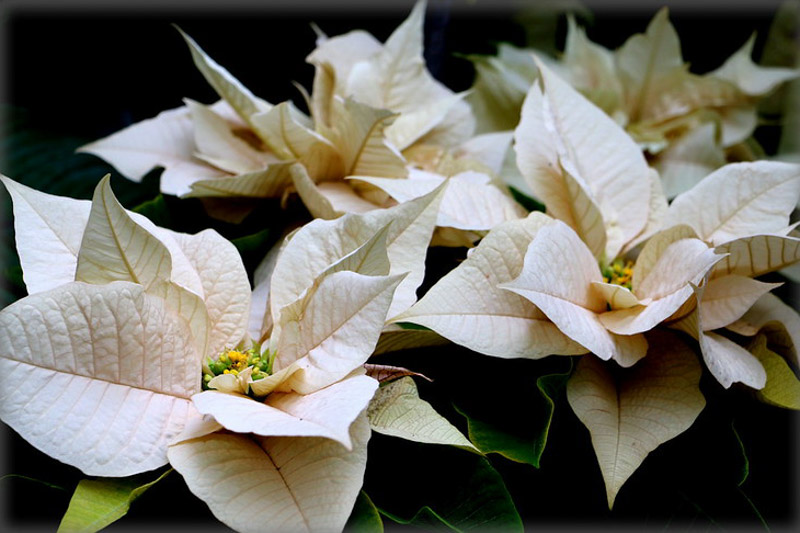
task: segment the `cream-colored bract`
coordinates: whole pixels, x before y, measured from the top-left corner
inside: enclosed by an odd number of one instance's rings
[[[478,453],[475,447],[462,433],[443,417],[436,412],[429,404],[420,398],[415,383],[411,377],[404,377],[380,387],[367,411],[371,427],[379,433],[425,443],[454,445]]]
[[[499,284],[509,282],[518,276],[522,268],[522,260],[528,245],[540,229],[555,221],[540,213],[533,213],[526,218],[500,224],[486,236],[465,261],[441,279],[411,308],[394,319],[399,322],[410,322],[428,327],[452,341],[484,354],[507,358],[518,357],[540,358],[554,353],[571,354],[586,353],[585,349],[567,337],[533,304],[521,296],[499,288]]]
[[[576,415],[589,429],[606,486],[608,504],[611,509],[621,487],[652,450],[689,428],[706,404],[698,387],[702,370],[690,348],[675,335],[662,331],[654,331],[647,337],[652,350],[645,359],[632,368],[624,370],[620,376],[612,376],[599,360],[591,356],[582,358],[567,385],[567,398]]]
[[[735,322],[728,324],[727,328],[741,335],[753,336],[760,332],[767,334],[773,347],[778,349],[783,357],[796,367],[800,362],[800,315],[793,309],[784,303],[775,295],[768,293],[757,300],[754,305]]]
[[[172,233],[124,210],[112,195],[107,177],[98,186],[91,204],[39,193],[3,177],[14,202],[23,269],[32,264],[26,279],[32,294],[0,312],[0,330],[6,342],[1,364],[28,386],[3,391],[2,418],[35,446],[91,475],[124,476],[156,468],[166,463],[166,446],[197,413],[189,397],[200,390],[200,379],[209,331],[234,319],[228,309],[217,309],[214,300],[219,290],[237,294],[249,308],[249,284],[239,261],[239,282],[218,283],[218,269],[231,266],[225,262],[211,269],[196,269],[189,258],[196,255],[189,245],[185,253]],[[225,251],[222,238],[210,231],[208,237],[217,251]],[[57,255],[61,258],[46,273],[36,266]],[[42,406],[35,417],[25,404]],[[43,278],[65,280],[55,287]],[[64,213],[75,215],[66,223]],[[196,237],[185,236],[187,244]]]
[[[320,437],[263,437],[250,434],[216,433],[179,443],[169,449],[169,461],[183,476],[193,493],[206,502],[216,517],[230,527],[240,532],[285,531],[342,531],[362,485],[367,458],[367,443],[371,434],[366,418],[362,413],[350,427],[349,436],[354,448],[350,451],[336,441]]]
[[[515,131],[515,145],[518,167],[534,194],[546,204],[549,214],[569,224],[584,240],[599,260],[603,256],[609,261],[616,257],[624,246],[642,233],[652,211],[648,202],[651,195],[650,171],[639,149],[626,133],[603,112],[582,96],[539,61],[540,80],[531,89],[523,106],[520,123]]]
[[[125,476],[160,467],[167,463],[166,452],[168,442],[178,434],[189,419],[198,416],[191,403],[190,396],[200,390],[201,358],[188,325],[163,299],[148,295],[141,286],[128,282],[115,282],[101,286],[73,282],[27,297],[0,312],[0,337],[3,343],[0,365],[9,382],[0,392],[0,418],[30,443],[48,455],[78,468],[88,475],[105,476]]]
[[[792,211],[800,194],[800,165],[768,161],[758,161],[750,163],[729,164],[707,176],[694,187],[674,199],[668,210],[665,226],[684,224],[691,226],[700,238],[716,246],[738,239],[764,234],[779,234],[787,229]],[[786,241],[791,241],[792,237],[786,237]]]
[[[416,290],[422,281],[425,269],[424,258],[436,221],[438,209],[446,186],[441,186],[435,190],[421,197],[389,209],[377,210],[361,215],[348,215],[332,221],[315,220],[293,235],[287,246],[278,259],[272,275],[271,294],[271,314],[277,319],[282,308],[297,299],[319,274],[329,266],[354,251],[382,229],[386,227],[385,249],[388,256],[389,274],[409,273],[400,285],[391,305],[389,315],[393,316],[409,307],[416,299]]]
[[[745,348],[716,332],[708,331],[706,325],[706,318],[704,312],[710,308],[702,305],[694,305],[691,311],[678,321],[674,322],[670,327],[686,332],[697,341],[706,366],[714,377],[723,387],[727,388],[737,381],[755,389],[762,389],[766,382],[766,373],[763,367],[756,357]],[[693,303],[702,302],[707,285],[692,287],[695,293]]]
[[[108,161],[124,176],[134,181],[141,181],[147,172],[159,166],[165,169],[161,176],[160,187],[164,193],[178,195],[187,194],[191,189],[191,184],[199,180],[224,177],[229,174],[223,171],[194,158],[195,149],[191,114],[187,106],[175,109],[164,111],[155,117],[135,124],[109,136],[79,148],[79,152],[91,153]]]
[[[509,196],[491,183],[491,177],[487,174],[474,171],[461,172],[448,178],[438,174],[410,168],[408,179],[402,180],[383,178],[352,176],[348,179],[358,180],[376,186],[400,203],[419,197],[433,190],[446,181],[447,188],[441,203],[437,220],[437,226],[470,231],[487,231],[503,222],[525,217],[525,210]]]

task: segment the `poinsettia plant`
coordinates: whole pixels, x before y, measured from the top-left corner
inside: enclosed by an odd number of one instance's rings
[[[531,12],[521,27],[505,17],[463,18],[461,8],[418,1],[386,20],[295,16],[239,18],[234,30],[186,17],[131,22],[137,44],[150,27],[165,39],[120,54],[108,38],[106,73],[123,64],[125,84],[103,83],[101,94],[82,86],[64,105],[59,95],[35,98],[35,71],[11,76],[16,91],[6,117],[7,147],[2,178],[9,215],[2,237],[8,253],[0,333],[7,386],[0,393],[0,417],[9,430],[11,462],[0,481],[11,489],[13,527],[41,516],[64,532],[172,522],[245,531],[381,530],[391,528],[518,530],[545,525],[701,524],[782,526],[791,520],[795,451],[790,433],[800,398],[798,347],[800,325],[791,267],[800,264],[800,236],[796,229],[800,182],[791,94],[783,90],[798,78],[796,60],[782,38],[792,5],[781,9],[766,41],[749,19],[725,25],[731,39],[700,46],[680,9],[648,11],[626,25],[577,10]],[[133,82],[134,93],[125,93],[141,58],[166,70]],[[105,111],[110,101],[129,110],[118,122]],[[48,508],[34,513],[26,502],[47,500]],[[29,33],[16,32],[12,55]]]

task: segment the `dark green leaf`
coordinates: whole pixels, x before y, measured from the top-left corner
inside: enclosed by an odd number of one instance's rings
[[[265,245],[273,240],[272,234],[273,232],[269,229],[265,229],[254,234],[244,236],[232,240],[232,242],[242,255],[259,251],[264,252]]]
[[[426,529],[445,529],[457,531],[486,530],[522,531],[522,521],[500,475],[484,457],[449,447],[426,445],[374,434],[370,443],[370,463],[364,486],[383,515],[398,523],[409,524]]]
[[[467,418],[469,438],[483,453],[497,453],[515,462],[526,463],[538,468],[546,445],[555,405],[554,398],[563,393],[564,387],[572,369],[571,359],[569,369],[563,372],[541,376],[536,380],[538,395],[532,391],[525,403],[530,403],[531,409],[515,403],[514,413],[541,413],[534,418],[511,420],[502,420],[498,417],[486,418],[462,408],[456,409]]]
[[[732,421],[731,426],[734,436],[741,452],[742,464],[740,470],[740,475],[736,485],[740,487],[745,483],[749,475],[749,461],[745,447],[735,427],[735,425]]]
[[[396,324],[403,329],[407,330],[411,330],[432,331],[428,327],[407,322],[397,322]]]
[[[155,198],[146,201],[136,206],[131,210],[146,217],[155,224],[162,227],[169,227],[173,226],[172,217],[163,194],[158,194]]]
[[[379,511],[367,494],[362,490],[358,496],[351,514],[345,526],[345,531],[361,533],[383,533],[384,529],[382,520]]]
[[[509,186],[510,191],[514,199],[527,210],[532,212],[533,211],[545,212],[546,209],[544,205],[536,200],[525,194],[520,191],[513,186]]]
[[[59,485],[54,484],[46,481],[34,478],[27,476],[15,474],[7,474],[0,477],[0,481],[7,479],[21,479],[27,481],[33,482],[50,488],[62,491],[66,491],[67,489]]]

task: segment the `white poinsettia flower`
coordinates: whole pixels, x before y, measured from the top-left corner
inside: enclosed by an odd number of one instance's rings
[[[742,143],[751,136],[757,124],[756,104],[781,84],[798,76],[798,70],[757,66],[751,59],[755,37],[751,38],[717,70],[701,75],[692,73],[683,59],[679,38],[665,7],[656,14],[644,33],[632,35],[618,50],[609,50],[589,40],[584,30],[570,17],[564,51],[560,58],[546,61],[549,66],[627,130],[649,156],[653,165],[662,174],[664,192],[670,198],[690,188],[708,174],[726,163],[752,157]],[[524,97],[538,72],[529,52],[503,44],[496,57],[475,58],[478,75],[471,100],[479,104],[476,108],[481,132],[513,127]]]
[[[144,217],[124,210],[112,195],[107,177],[98,185],[92,202],[52,196],[2,178],[13,200],[17,246],[29,295],[0,312],[0,333],[7,348],[0,360],[9,376],[31,385],[2,392],[2,419],[36,447],[55,458],[72,465],[90,475],[125,476],[166,465],[167,444],[198,416],[190,397],[201,391],[202,360],[208,350],[217,350],[243,337],[251,294],[247,277],[234,246],[211,230],[188,236],[157,227]]]
[[[743,276],[745,256],[735,260],[732,249],[755,242],[751,235],[763,230],[785,241],[784,254],[796,252],[787,234],[788,214],[797,201],[791,166],[772,163],[729,165],[707,180],[720,186],[700,185],[668,208],[657,174],[649,169],[637,144],[612,120],[539,61],[540,78],[529,91],[515,136],[518,167],[529,188],[545,203],[549,216],[538,213],[494,227],[462,264],[443,278],[416,304],[395,319],[427,326],[453,341],[480,352],[499,357],[543,357],[547,355],[592,353],[582,359],[568,386],[568,398],[576,414],[589,428],[612,505],[620,488],[651,450],[689,428],[705,404],[698,385],[702,370],[688,346],[665,354],[664,346],[679,343],[659,325],[675,326],[704,310],[712,326],[734,321],[772,285],[742,286],[730,274]],[[751,260],[763,272],[786,265],[774,255]],[[695,298],[695,289],[708,281],[714,299]],[[741,365],[719,359],[729,376]],[[613,359],[624,368],[611,370],[601,360]],[[641,414],[657,408],[658,418]],[[782,195],[774,209],[766,204]]]
[[[405,161],[398,151],[384,142],[384,129],[393,119],[393,113],[337,98],[335,103],[329,103],[334,121],[334,127],[316,126],[290,102],[273,105],[260,99],[211,58],[188,36],[183,33],[196,66],[222,99],[210,107],[187,99],[184,107],[163,112],[153,119],[143,121],[79,149],[103,158],[111,163],[126,177],[138,182],[153,167],[164,167],[160,185],[162,192],[179,196],[256,198],[283,197],[295,188],[290,168],[296,161],[305,166],[314,181],[340,180],[350,174],[399,177],[405,176]],[[248,212],[230,207],[227,211],[215,211],[211,213],[234,220],[240,219]]]
[[[126,476],[171,463],[184,476],[191,490],[207,502],[216,516],[237,530],[342,528],[363,482],[369,426],[365,411],[379,384],[362,367],[377,343],[396,289],[408,274],[390,274],[384,231],[371,236],[355,250],[306,279],[307,283],[282,309],[266,351],[247,340],[251,295],[248,279],[235,247],[211,230],[188,236],[157,228],[141,216],[125,211],[112,195],[107,178],[99,184],[92,203],[39,193],[3,177],[14,201],[18,246],[30,295],[0,312],[0,336],[11,349],[0,360],[8,373],[26,385],[2,392],[1,418],[39,449],[92,475]],[[247,518],[238,509],[245,479],[255,480],[244,492],[259,500],[270,525]],[[418,226],[391,236],[395,240],[425,240],[424,230]],[[308,264],[300,253],[287,253],[280,271],[297,271],[295,260]],[[435,205],[428,211],[427,240],[433,227]],[[436,194],[416,203],[424,212]],[[308,479],[329,481],[308,485]]]
[[[545,202],[549,214],[559,220],[539,214],[497,226],[457,269],[437,283],[423,299],[398,319],[422,324],[457,342],[481,352],[502,357],[540,357],[554,353],[573,354],[593,351],[605,359],[613,357],[627,367],[645,354],[646,342],[640,334],[674,311],[693,293],[687,284],[679,296],[671,296],[682,284],[710,266],[708,246],[697,240],[698,271],[676,273],[673,284],[652,281],[669,269],[669,259],[637,296],[623,286],[624,280],[611,285],[604,283],[602,272],[620,268],[625,252],[654,232],[667,208],[655,173],[649,169],[640,150],[619,126],[541,63],[541,80],[531,88],[514,138],[519,170],[532,191]],[[599,322],[599,314],[607,310],[608,300],[616,307],[637,307],[643,315],[636,330],[616,335]],[[574,313],[549,307],[550,297],[540,302],[523,291],[527,281],[542,289],[545,284],[559,303],[570,302],[586,314],[585,334],[575,333],[579,322],[565,317]],[[474,304],[463,302],[461,296],[475,290]],[[521,296],[504,289],[513,287]]]
[[[318,275],[295,300],[283,307],[265,351],[226,350],[207,364],[206,390],[192,397],[195,408],[207,417],[206,422],[189,427],[168,450],[171,465],[182,474],[192,492],[207,503],[216,517],[237,531],[341,529],[349,516],[363,481],[366,464],[366,448],[370,433],[365,411],[379,384],[365,374],[362,366],[375,347],[395,290],[405,275],[388,275],[387,268],[366,275],[349,269],[361,259],[370,264],[381,254],[380,235]],[[389,267],[384,246],[382,266]],[[260,502],[253,510],[252,501]]]
[[[466,438],[418,396],[412,382],[404,381],[378,390],[378,381],[365,374],[364,364],[374,351],[387,317],[410,306],[424,274],[424,256],[433,231],[442,188],[422,197],[398,206],[361,215],[348,215],[332,221],[317,219],[291,234],[257,272],[257,297],[249,320],[255,337],[263,342],[263,350],[225,350],[206,364],[206,391],[192,397],[196,409],[208,417],[203,423],[190,425],[169,450],[170,463],[183,475],[192,491],[206,502],[217,517],[237,530],[341,529],[349,515],[363,479],[370,429],[422,442],[449,444],[475,450]],[[243,511],[241,502],[262,501],[256,513],[264,522]],[[412,420],[406,415],[409,409],[416,413]]]
[[[466,172],[478,172],[482,175],[456,178],[442,207],[442,225],[448,229],[437,233],[436,243],[471,246],[481,233],[497,222],[521,216],[523,212],[497,177],[510,143],[510,135],[493,134],[471,138],[472,122],[468,105],[430,76],[422,58],[422,26],[425,3],[421,2],[387,42],[374,49],[363,31],[320,41],[317,50],[308,57],[317,68],[312,94],[307,96],[311,117],[306,116],[289,101],[274,106],[258,98],[183,33],[197,67],[222,99],[211,107],[186,99],[186,105],[135,125],[79,149],[105,158],[131,179],[140,180],[151,168],[162,165],[161,190],[169,194],[203,198],[210,215],[236,223],[256,205],[251,202],[222,202],[211,199],[281,197],[296,192],[314,217],[332,219],[347,213],[362,213],[422,196],[439,184],[412,179],[398,190],[395,182],[419,170],[436,171],[438,181]],[[392,83],[389,91],[377,92],[372,87],[375,80],[396,80],[398,71],[404,73],[403,84]],[[340,87],[342,75],[352,80],[352,90]],[[352,55],[343,59],[344,50]]]
[[[699,239],[680,239],[660,249],[646,246],[642,253],[647,261],[639,261],[632,267],[618,262],[609,266],[604,275],[588,248],[569,227],[560,221],[540,229],[528,247],[519,277],[501,287],[517,293],[531,301],[564,333],[602,359],[614,359],[623,366],[631,366],[647,353],[647,344],[641,333],[649,331],[675,313],[693,294],[691,284],[697,284],[721,258]]]
[[[510,143],[510,135],[494,134],[472,137],[474,123],[467,103],[433,79],[426,69],[422,53],[423,18],[426,2],[418,2],[408,18],[392,35],[383,46],[366,33],[357,31],[331,38],[320,36],[316,50],[307,58],[317,69],[310,105],[317,130],[336,144],[335,132],[343,121],[340,99],[344,97],[350,106],[387,110],[393,114],[386,117],[383,132],[389,145],[400,151],[408,164],[406,172],[378,173],[368,167],[348,168],[345,182],[317,176],[305,165],[309,175],[295,175],[295,186],[311,213],[320,218],[333,218],[347,212],[365,212],[378,207],[385,207],[424,195],[445,179],[451,182],[441,206],[440,227],[448,229],[437,233],[435,244],[470,245],[480,237],[473,232],[482,232],[502,221],[521,217],[524,213],[497,177]],[[421,180],[420,171],[436,174]]]

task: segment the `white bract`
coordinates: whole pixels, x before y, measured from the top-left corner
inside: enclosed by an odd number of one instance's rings
[[[124,211],[112,194],[106,178],[97,188],[92,203],[40,193],[2,177],[13,199],[17,245],[29,295],[0,312],[0,332],[5,348],[0,361],[7,375],[22,386],[2,390],[2,419],[37,448],[92,475],[125,476],[165,465],[167,445],[197,414],[190,397],[200,391],[202,360],[208,351],[241,340],[249,307],[250,286],[235,247],[210,229],[192,237],[158,228],[142,216]]]

